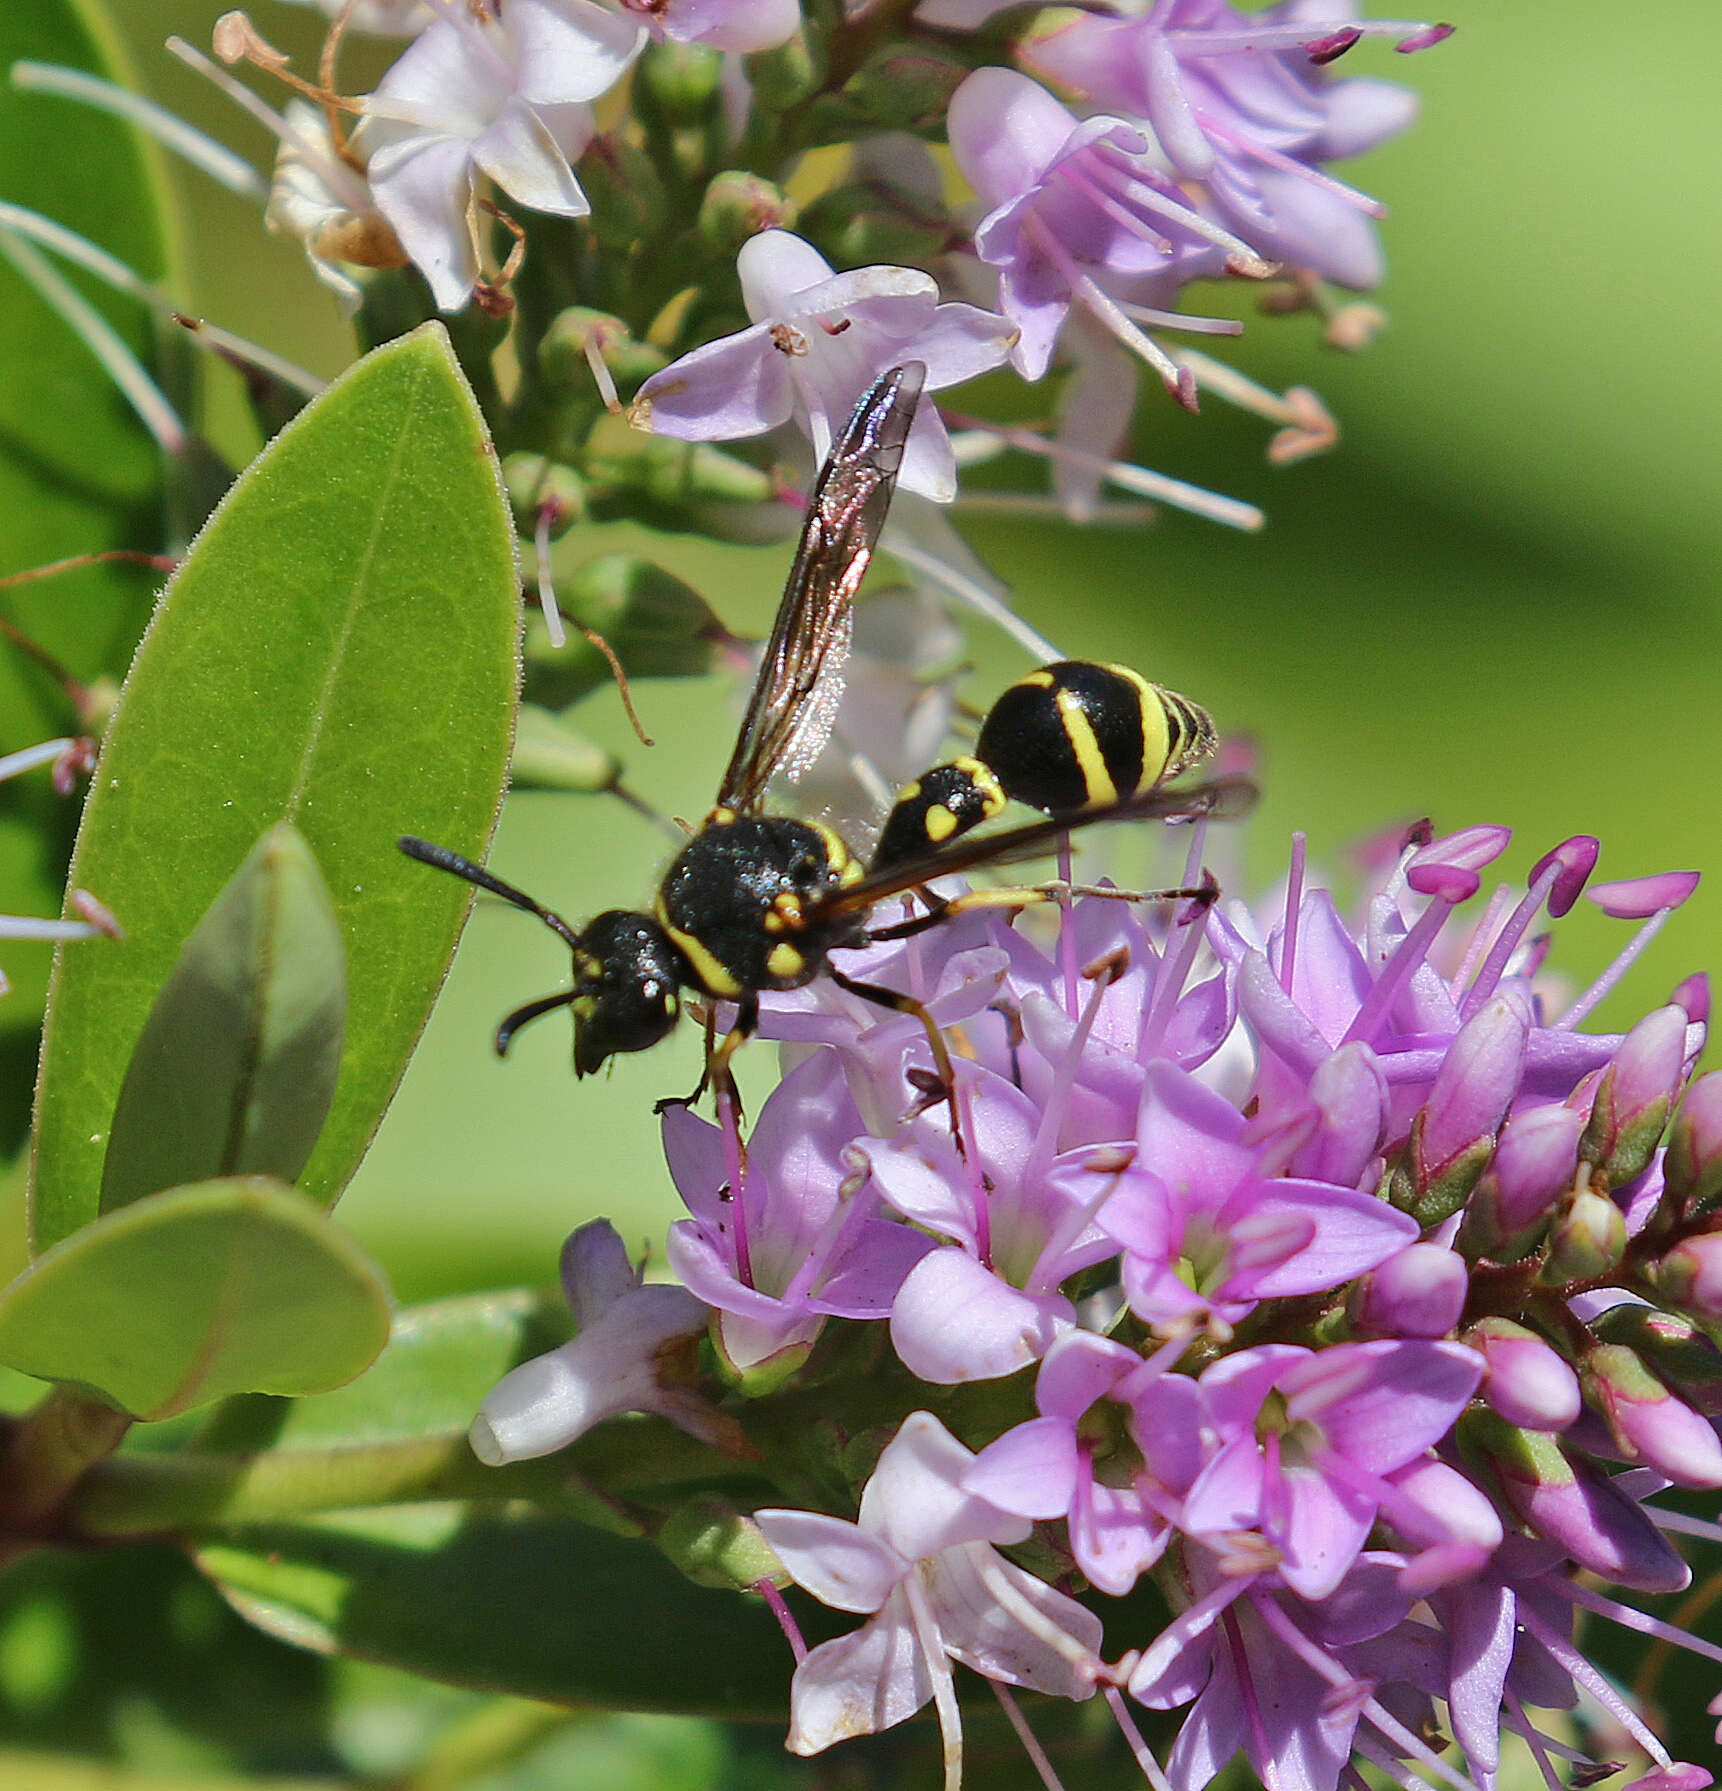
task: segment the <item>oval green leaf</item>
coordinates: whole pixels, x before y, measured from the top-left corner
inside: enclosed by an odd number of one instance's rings
[[[193,1556],[244,1616],[279,1638],[324,1652],[350,1654],[443,1681],[563,1703],[783,1721],[792,1662],[782,1634],[761,1603],[740,1594],[695,1586],[649,1544],[615,1537],[557,1514],[517,1505],[491,1506],[445,1502],[262,1526],[204,1540]]]
[[[162,462],[154,442],[81,342],[26,281],[0,260],[0,443],[0,575],[103,548],[160,548]],[[123,81],[128,78],[116,36],[96,0],[32,0],[0,6],[0,198],[42,212],[94,241],[150,279],[171,278],[173,228],[168,193],[154,149],[118,119],[56,97],[19,91],[3,74],[17,60],[47,61]],[[124,674],[160,575],[132,566],[109,563],[0,593],[0,615],[21,628],[84,682]],[[40,775],[0,791],[0,912],[49,915],[58,912],[76,812]],[[0,1155],[23,1142],[50,956],[45,945],[13,943],[3,961],[14,991],[0,1007]],[[45,671],[8,646],[0,646],[0,755],[75,728],[71,707]],[[155,327],[136,303],[91,285],[87,296],[147,365]]]
[[[169,587],[131,671],[91,792],[73,866],[73,881],[102,895],[129,935],[106,950],[62,951],[56,961],[38,1102],[31,1198],[33,1246],[44,1250],[97,1216],[106,1147],[127,1062],[186,938],[265,828],[291,820],[312,847],[332,892],[347,956],[350,1023],[335,1104],[299,1185],[316,1200],[333,1201],[362,1155],[400,1076],[453,948],[470,891],[397,853],[395,836],[412,832],[482,857],[503,787],[517,673],[518,589],[513,540],[486,431],[439,326],[431,325],[366,357],[286,429],[234,486]]]
[[[345,973],[339,923],[314,855],[295,827],[283,821],[265,834],[195,927],[150,1014],[123,1082],[103,1174],[103,1212],[163,1189],[225,1176],[266,1175],[293,1182],[310,1157],[335,1093],[344,1025]]]
[[[280,1183],[258,1177],[221,1180],[151,1195],[95,1222],[39,1257],[0,1297],[0,1361],[27,1374],[89,1386],[138,1418],[158,1419],[241,1392],[312,1393],[338,1386],[361,1372],[381,1352],[389,1331],[388,1295],[375,1268],[322,1211]]]

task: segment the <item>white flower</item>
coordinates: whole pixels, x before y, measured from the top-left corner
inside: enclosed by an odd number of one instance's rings
[[[299,239],[319,280],[336,295],[346,315],[358,309],[361,286],[341,263],[383,268],[403,265],[407,258],[393,229],[377,209],[364,176],[344,162],[334,149],[323,112],[308,102],[294,98],[285,108],[285,129],[282,135],[265,219],[270,230]]]
[[[728,1435],[720,1415],[689,1388],[663,1384],[667,1356],[705,1331],[709,1308],[683,1287],[642,1283],[617,1232],[604,1220],[577,1229],[564,1246],[561,1276],[578,1332],[569,1343],[512,1369],[487,1396],[468,1433],[475,1454],[489,1466],[545,1455],[567,1445],[603,1419],[628,1411],[656,1412],[694,1435],[719,1443]]]
[[[357,0],[348,19],[349,26],[358,31],[384,36],[411,36],[422,30],[437,14],[436,0]],[[314,5],[332,18],[341,14],[345,0],[288,0],[291,4]]]
[[[482,171],[523,207],[564,216],[583,216],[591,209],[570,167],[595,131],[590,104],[618,81],[645,43],[645,26],[583,0],[491,0],[488,5],[436,18],[401,56],[369,99],[353,146],[368,157],[367,170],[377,205],[429,282],[440,309],[455,310],[463,306],[480,274],[475,211],[475,178]]]
[[[737,270],[751,328],[696,349],[651,377],[641,389],[633,420],[660,433],[694,441],[754,436],[793,420],[812,440],[815,458],[822,463],[860,396],[883,371],[909,360],[925,362],[927,391],[955,385],[1004,362],[1017,334],[1004,318],[967,304],[940,304],[937,282],[919,269],[881,264],[836,274],[812,246],[786,231],[766,231],[749,239],[738,253]],[[952,444],[934,405],[922,404],[910,429],[899,478],[899,488],[948,503],[957,493]]]
[[[813,1649],[794,1671],[790,1750],[808,1756],[852,1735],[876,1732],[910,1717],[931,1699],[937,1704],[946,1749],[947,1785],[961,1747],[961,1724],[948,1661],[957,1659],[989,1679],[1079,1701],[1092,1696],[1101,1673],[1102,1623],[1093,1613],[1001,1557],[993,1545],[1022,1542],[1033,1526],[963,1489],[962,1478],[976,1458],[928,1412],[906,1417],[863,1491],[858,1524],[818,1513],[785,1509],[757,1511],[755,1519],[789,1576],[820,1601],[836,1609],[872,1615],[859,1630]]]

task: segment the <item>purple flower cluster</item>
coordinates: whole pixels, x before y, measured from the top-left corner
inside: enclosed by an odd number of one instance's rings
[[[1663,1594],[1690,1578],[1651,1497],[1665,1487],[1722,1487],[1722,1349],[1722,1076],[1686,1083],[1704,1039],[1709,995],[1701,977],[1621,1035],[1582,1025],[1697,879],[1673,874],[1588,888],[1605,912],[1644,923],[1614,965],[1575,1001],[1555,1002],[1543,972],[1547,929],[1586,890],[1597,843],[1571,839],[1462,922],[1508,832],[1483,826],[1399,848],[1353,922],[1306,876],[1301,839],[1271,914],[1229,901],[1163,914],[1096,896],[1071,904],[1048,951],[989,910],[856,956],[855,972],[925,1002],[956,1058],[955,1132],[918,1021],[862,1004],[826,979],[766,1004],[787,1068],[747,1141],[678,1107],[664,1117],[668,1161],[691,1215],[671,1230],[669,1264],[708,1312],[721,1372],[706,1388],[746,1428],[748,1404],[817,1369],[841,1426],[843,1338],[873,1326],[901,1397],[901,1422],[876,1433],[855,1515],[767,1508],[754,1519],[791,1579],[862,1626],[797,1657],[789,1745],[808,1754],[936,1704],[951,1763],[961,1757],[953,1659],[1003,1687],[1107,1699],[1131,1736],[1130,1704],[1184,1712],[1163,1776],[1178,1791],[1199,1791],[1240,1751],[1268,1786],[1329,1791],[1361,1761],[1489,1791],[1507,1730],[1546,1767],[1562,1752],[1528,1713],[1593,1700],[1644,1749],[1659,1791],[1696,1791],[1709,1774],[1678,1762],[1574,1643],[1581,1609],[1716,1652],[1594,1587]],[[1159,1633],[1101,1636],[1108,1604],[1148,1577],[1168,1607]],[[618,1328],[604,1386],[638,1376],[638,1349]],[[510,1417],[506,1382],[481,1420],[491,1460]],[[1469,1776],[1438,1757],[1441,1735],[1462,1747]],[[653,1407],[698,1433],[698,1421],[659,1394]]]

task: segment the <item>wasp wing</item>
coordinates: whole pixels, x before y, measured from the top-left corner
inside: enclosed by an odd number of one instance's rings
[[[1248,778],[1219,778],[1181,789],[1153,788],[1108,804],[988,834],[965,836],[917,859],[899,862],[836,891],[818,907],[820,919],[861,912],[885,898],[925,885],[941,877],[991,865],[1012,863],[1052,853],[1069,832],[1104,822],[1156,819],[1171,822],[1240,818],[1252,811],[1260,791]]]
[[[782,768],[796,776],[813,762],[829,737],[843,689],[843,672],[852,636],[853,601],[883,524],[926,372],[923,363],[908,362],[883,374],[865,393],[826,462],[813,493],[796,557],[717,799],[719,806],[744,813],[757,807],[773,775]]]

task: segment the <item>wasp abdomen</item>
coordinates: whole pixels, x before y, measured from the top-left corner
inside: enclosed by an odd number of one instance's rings
[[[873,872],[925,856],[1005,809],[1006,796],[992,770],[977,757],[965,757],[930,769],[904,788],[881,830],[869,867]]]
[[[1066,660],[1042,667],[1006,689],[983,722],[975,750],[1009,797],[1050,814],[1072,813],[1118,800],[1151,787],[1207,757],[1215,747],[1212,719],[1198,705],[1153,683],[1126,666]]]
[[[731,999],[750,991],[785,990],[801,986],[818,973],[830,948],[845,942],[859,924],[846,919],[840,937],[819,921],[820,898],[859,879],[863,870],[836,833],[820,825],[782,817],[739,817],[720,809],[682,850],[662,881],[656,915],[708,994]]]

